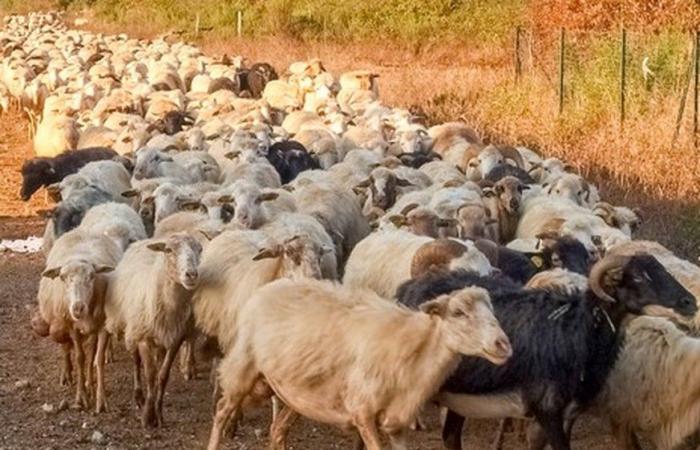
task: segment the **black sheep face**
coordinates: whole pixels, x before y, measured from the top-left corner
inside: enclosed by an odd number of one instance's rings
[[[593,261],[588,251],[582,243],[576,239],[571,237],[562,237],[555,240],[551,246],[545,246],[542,251],[543,256],[549,267],[559,267],[577,273],[584,275],[588,274],[590,266]]]
[[[27,201],[41,186],[50,184],[56,181],[55,178],[56,173],[55,170],[48,160],[31,160],[26,162],[25,162],[21,170],[23,181],[20,196],[23,201]]]
[[[656,305],[668,309],[684,317],[692,317],[699,311],[694,296],[687,290],[651,255],[634,255],[625,266],[614,273],[609,273],[613,283],[617,285],[615,298],[624,304],[631,312],[641,314],[646,307]]]
[[[78,227],[83,219],[85,212],[83,208],[61,205],[59,205],[56,209],[53,216],[54,224],[54,230],[56,237],[58,237],[67,232]]]

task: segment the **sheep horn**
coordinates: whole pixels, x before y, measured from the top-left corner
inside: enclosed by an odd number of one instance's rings
[[[411,211],[420,206],[419,205],[418,203],[410,203],[401,210],[400,213],[403,216],[405,216]]]
[[[589,286],[592,292],[599,298],[608,302],[614,303],[616,300],[606,292],[603,286],[603,280],[608,272],[614,269],[620,269],[626,265],[632,256],[626,255],[610,255],[605,257],[593,265],[589,277]]]
[[[436,270],[447,269],[448,264],[453,258],[461,256],[467,251],[467,247],[456,241],[449,239],[437,239],[426,243],[419,247],[412,259],[410,273],[412,278],[416,278],[430,271]]]
[[[510,146],[502,147],[499,150],[504,159],[509,159],[516,163],[517,167],[524,169],[525,163],[523,158],[519,151],[515,148]]]

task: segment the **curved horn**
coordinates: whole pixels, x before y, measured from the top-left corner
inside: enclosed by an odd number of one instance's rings
[[[614,303],[616,300],[606,292],[603,286],[604,278],[609,271],[613,269],[619,269],[626,266],[632,256],[626,255],[608,255],[593,265],[589,275],[589,286],[591,290],[596,296],[605,301]]]
[[[504,159],[509,159],[516,163],[517,167],[524,169],[525,167],[525,163],[523,158],[519,151],[516,148],[509,146],[499,148],[499,150]]]
[[[419,204],[417,203],[410,203],[401,210],[400,213],[402,216],[406,216],[409,212],[419,207]]]
[[[449,263],[453,258],[461,256],[467,251],[467,247],[456,241],[448,239],[436,239],[436,240],[428,242],[419,247],[412,259],[410,272],[412,278],[416,278],[430,271],[447,269]]]

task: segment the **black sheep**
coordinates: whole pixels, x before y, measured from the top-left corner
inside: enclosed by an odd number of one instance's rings
[[[494,183],[507,176],[513,176],[519,179],[524,184],[528,185],[535,184],[535,180],[525,170],[510,164],[499,164],[489,171],[483,179],[489,182]]]
[[[283,184],[287,184],[296,178],[298,174],[306,170],[319,169],[320,165],[316,158],[310,154],[302,144],[297,141],[291,140],[274,143],[268,150],[266,157],[272,166],[276,169],[279,174]]]
[[[20,196],[23,201],[29,200],[34,193],[41,187],[60,182],[64,178],[69,175],[75,173],[82,167],[89,162],[108,159],[112,159],[118,156],[116,152],[108,148],[102,147],[96,147],[70,151],[61,154],[52,158],[43,157],[39,157],[26,161],[23,165],[21,171],[23,179]]]
[[[255,63],[250,69],[239,72],[239,83],[241,92],[245,91],[249,92],[252,98],[260,98],[264,89],[266,84],[270,81],[278,79],[278,76],[274,68],[269,63]]]
[[[584,407],[598,394],[614,364],[621,343],[620,324],[627,314],[643,314],[648,305],[658,305],[671,309],[680,315],[692,317],[698,310],[694,297],[675,280],[655,258],[644,253],[630,257],[608,257],[593,265],[589,279],[589,288],[585,293],[568,295],[538,290],[522,290],[502,276],[482,277],[465,271],[430,273],[421,278],[404,283],[397,291],[399,302],[414,308],[435,297],[468,286],[481,286],[489,291],[496,316],[513,345],[514,354],[503,366],[495,366],[482,359],[465,357],[441,389],[438,400],[451,406],[443,430],[443,440],[447,449],[461,450],[461,430],[464,420],[458,413],[460,395],[490,395],[492,400],[506,394],[519,400],[518,411],[494,413],[492,417],[524,415],[534,417],[543,430],[547,440],[554,450],[570,450],[570,430],[575,419],[574,413],[579,407]]]
[[[423,153],[417,152],[419,153],[403,153],[397,156],[403,165],[416,169],[429,162],[436,160],[442,160],[442,157],[438,154],[433,152]]]
[[[239,80],[234,81],[226,77],[221,77],[213,80],[210,84],[208,91],[209,94],[216,92],[220,90],[228,90],[233,92],[236,94],[240,93]]]
[[[113,200],[112,196],[101,189],[94,186],[87,186],[74,192],[66,199],[60,202],[52,212],[51,217],[53,224],[55,237],[59,237],[63,234],[79,226],[86,212],[92,207],[100,204],[109,202]]]

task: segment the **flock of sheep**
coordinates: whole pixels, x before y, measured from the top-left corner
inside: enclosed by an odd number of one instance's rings
[[[446,409],[442,436],[447,449],[461,449],[461,430],[465,417],[491,418],[526,422],[531,448],[569,449],[572,426],[583,413],[607,416],[621,449],[638,449],[638,434],[663,450],[689,443],[700,427],[700,339],[693,334],[699,329],[700,268],[653,242],[632,239],[641,217],[634,210],[602,202],[597,189],[556,158],[544,158],[527,148],[487,145],[465,124],[454,122],[428,127],[421,116],[379,102],[376,75],[363,70],[344,73],[336,80],[317,59],[293,64],[281,76],[266,62],[247,66],[241,58],[210,58],[192,45],[70,30],[55,12],[6,17],[0,37],[0,102],[4,110],[18,104],[33,118],[35,158],[24,164],[21,196],[26,200],[43,185],[58,204],[49,214],[44,239],[46,261],[31,322],[34,331],[61,344],[61,382],[75,384],[75,406],[105,411],[111,341],[123,341],[134,361],[133,392],[144,426],[164,426],[164,392],[179,350],[181,371],[187,380],[197,374],[196,354],[212,357],[216,409],[208,448],[217,449],[226,429],[233,432],[244,408],[272,399],[271,447],[281,449],[294,419],[300,415],[358,432],[360,448],[380,449],[386,434],[393,449],[406,449],[409,428],[421,427],[421,407],[431,401]]]

